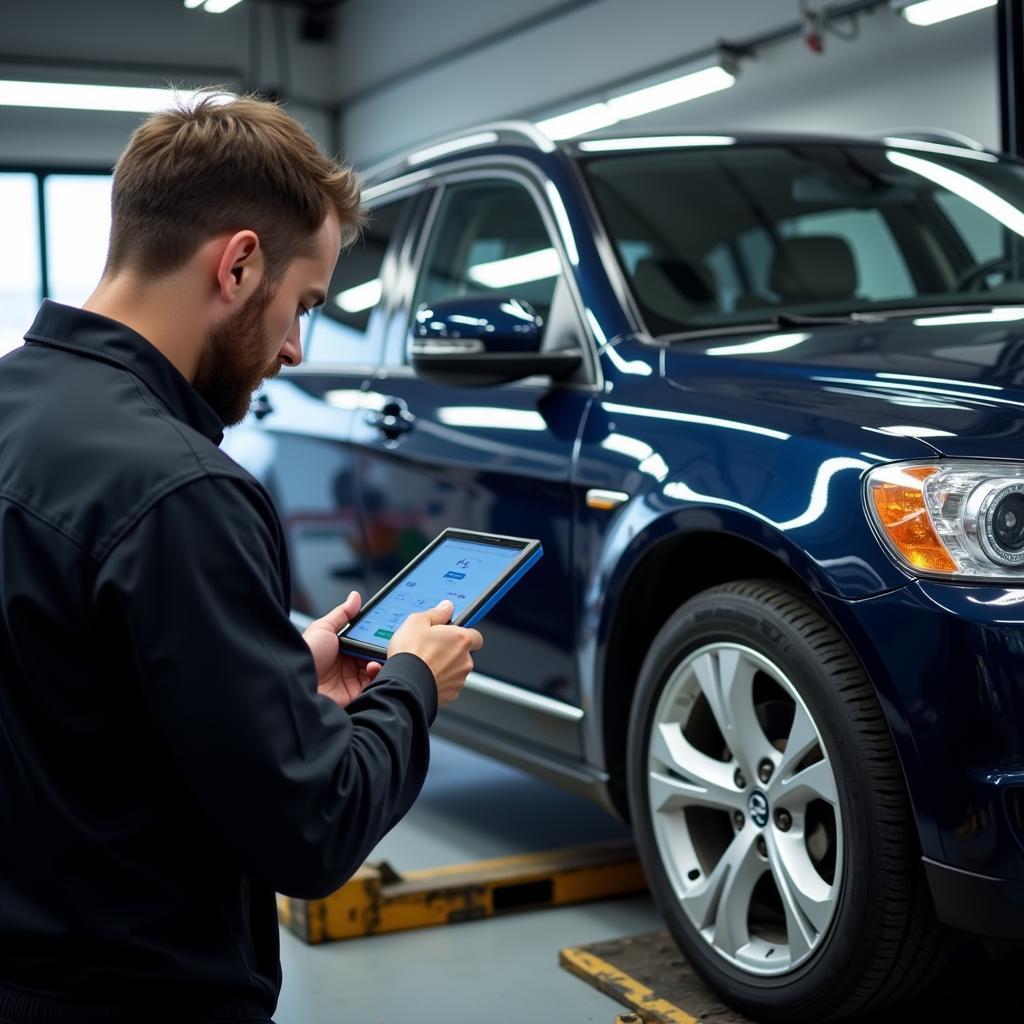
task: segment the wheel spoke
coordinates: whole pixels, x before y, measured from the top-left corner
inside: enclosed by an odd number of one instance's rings
[[[706,879],[684,892],[682,903],[700,931],[714,926],[716,946],[719,929],[728,941],[736,943],[730,954],[746,942],[746,926],[750,897],[757,880],[765,866],[756,857],[754,845],[755,831],[745,830],[736,835]],[[757,872],[751,880],[751,867],[755,867]]]
[[[650,752],[652,760],[672,770],[681,779],[653,769],[650,774],[650,791],[652,807],[655,811],[666,811],[692,805],[731,810],[743,807],[743,795],[733,784],[731,766],[707,756],[691,745],[683,735],[677,723],[663,723],[655,726],[651,736]]]
[[[774,789],[774,806],[791,809],[804,807],[813,800],[818,799],[825,800],[834,807],[838,807],[838,793],[835,778],[830,763],[824,759],[807,767],[787,779],[783,778]]]
[[[800,701],[796,701],[794,717],[782,756],[774,777],[779,782],[785,780],[818,744],[818,735],[812,720]]]
[[[698,683],[710,706],[716,722],[728,747],[749,780],[756,778],[756,768],[762,758],[770,757],[774,752],[759,723],[753,701],[753,682],[759,667],[740,651],[733,648],[724,648],[718,651],[706,653],[694,661],[693,670]]]
[[[727,876],[723,882],[716,912],[712,942],[721,950],[734,957],[750,940],[749,923],[750,904],[755,887],[765,868],[763,861],[758,857],[754,843],[755,834],[751,829],[737,835],[726,854],[732,854],[732,863]]]
[[[773,876],[784,908],[791,961],[795,963],[815,945],[821,932],[828,923],[833,908],[831,887],[818,875],[803,846],[802,837],[785,838],[774,836],[769,839],[769,859]]]

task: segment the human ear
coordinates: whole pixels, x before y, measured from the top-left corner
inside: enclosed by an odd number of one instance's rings
[[[222,248],[217,268],[217,282],[221,299],[226,302],[236,304],[246,301],[259,285],[264,271],[264,256],[258,235],[254,231],[247,229],[236,233],[226,240]]]

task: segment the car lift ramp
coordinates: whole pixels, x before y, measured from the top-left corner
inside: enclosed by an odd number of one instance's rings
[[[591,901],[644,891],[647,887],[632,841],[614,841],[416,871],[399,874],[387,862],[367,863],[344,885],[326,898],[310,900],[277,896],[280,923],[309,944],[480,919],[510,912]]]
[[[626,1006],[633,1012],[619,1016],[619,1022],[654,1024],[751,1024],[750,1019],[725,1006],[704,983],[687,962],[667,931],[653,933],[563,949],[559,955],[560,965],[598,990]]]

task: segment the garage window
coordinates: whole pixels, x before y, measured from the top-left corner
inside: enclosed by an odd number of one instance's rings
[[[45,211],[49,297],[59,302],[79,306],[87,299],[98,283],[104,267],[109,239],[110,221],[111,175],[49,174],[43,180]]]
[[[37,178],[33,173],[0,173],[0,221],[3,225],[3,244],[0,248],[0,356],[22,344],[25,331],[29,328],[42,297],[37,208]]]

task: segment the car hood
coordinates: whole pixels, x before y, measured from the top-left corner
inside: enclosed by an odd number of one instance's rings
[[[893,436],[918,438],[947,456],[1024,459],[1024,310],[995,310],[990,313],[902,318],[869,324],[831,324],[776,332],[676,342],[663,351],[662,368],[665,378],[676,387],[737,403],[778,406]]]

